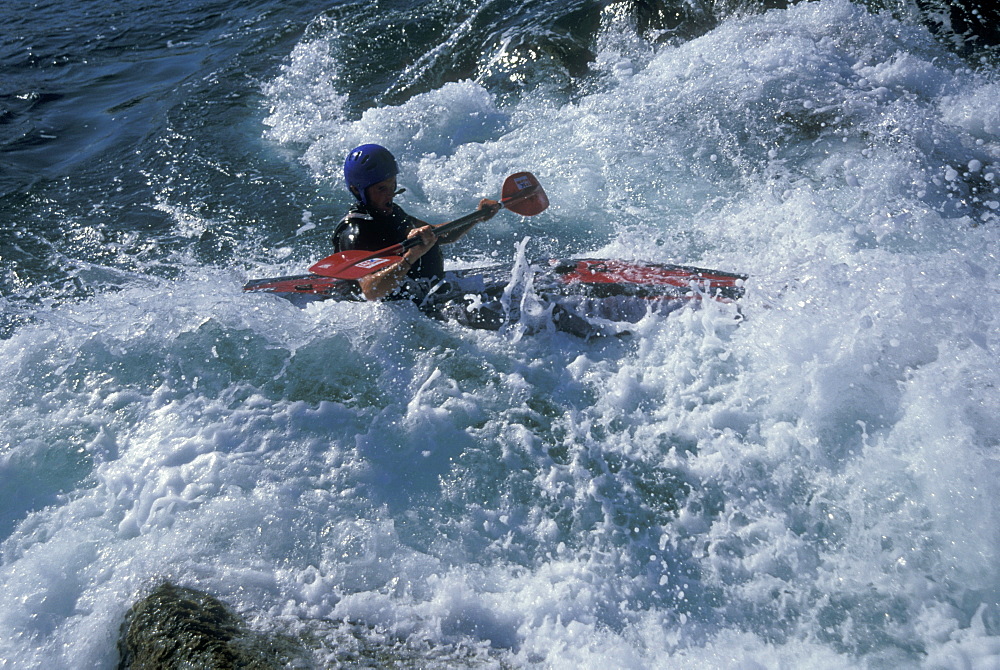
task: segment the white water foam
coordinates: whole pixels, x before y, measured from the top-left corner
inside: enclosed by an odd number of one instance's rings
[[[260,628],[280,629],[287,617],[351,619],[423,641],[487,643],[514,665],[529,667],[992,667],[1000,656],[998,541],[995,525],[999,395],[995,172],[1000,157],[994,73],[970,71],[920,30],[839,0],[823,0],[724,24],[703,38],[650,55],[608,33],[600,61],[613,75],[602,90],[560,106],[533,99],[501,110],[481,86],[462,81],[350,120],[338,115],[336,87],[311,88],[331,64],[302,45],[271,90],[273,138],[298,145],[319,180],[335,183],[342,153],[356,142],[381,140],[399,154],[415,214],[461,207],[517,169],[532,169],[545,186],[553,206],[531,225],[588,254],[687,262],[750,273],[744,300],[643,319],[628,338],[587,343],[554,331],[518,338],[431,322],[407,305],[321,304],[301,310],[266,296],[240,294],[238,278],[195,267],[175,282],[146,283],[40,312],[2,346],[2,473],[17,493],[5,495],[0,655],[15,667],[112,667],[119,621],[130,602],[163,577],[208,590],[231,602]],[[514,225],[499,218],[486,224],[513,257]]]

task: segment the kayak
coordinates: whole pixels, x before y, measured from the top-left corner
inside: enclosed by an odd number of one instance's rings
[[[537,321],[540,314],[558,329],[587,338],[607,332],[610,324],[636,322],[651,312],[663,314],[705,299],[732,303],[743,295],[746,275],[696,267],[648,262],[601,259],[554,259],[527,269],[500,265],[449,271],[443,281],[421,290],[419,299],[412,298],[424,312],[435,318],[455,320],[468,327],[495,330],[518,321]],[[300,307],[319,301],[364,301],[356,281],[311,274],[251,280],[244,287],[245,292],[268,293],[286,299]]]

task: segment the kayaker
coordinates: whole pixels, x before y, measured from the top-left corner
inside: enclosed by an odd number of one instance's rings
[[[364,144],[351,151],[346,158],[344,166],[345,183],[357,201],[336,228],[332,239],[335,252],[354,250],[376,251],[402,242],[407,238],[419,237],[422,243],[406,250],[399,262],[357,280],[364,297],[369,300],[377,300],[396,295],[406,295],[407,278],[426,285],[444,276],[444,260],[439,245],[453,243],[466,234],[478,221],[474,221],[439,237],[427,223],[407,214],[392,200],[402,190],[397,190],[398,165],[393,155],[385,148],[376,144]],[[489,210],[489,214],[481,221],[491,217],[501,208],[497,201],[484,199],[479,202],[479,210]]]

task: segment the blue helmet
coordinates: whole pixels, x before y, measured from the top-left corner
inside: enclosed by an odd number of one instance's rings
[[[370,186],[395,176],[400,172],[396,160],[388,150],[378,144],[366,144],[357,147],[349,153],[345,161],[344,168],[345,181],[348,189],[353,191],[362,203],[368,205],[364,191]]]

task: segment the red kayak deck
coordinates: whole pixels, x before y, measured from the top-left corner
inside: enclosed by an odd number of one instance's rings
[[[746,275],[688,266],[603,259],[570,259],[550,262],[553,271],[566,284],[603,284],[633,288],[637,291],[646,291],[652,294],[659,294],[666,288],[681,289],[677,294],[692,292],[696,289],[700,292],[735,299],[741,296]]]
[[[746,275],[688,266],[603,259],[559,259],[531,267],[531,290],[537,298],[547,304],[552,323],[559,329],[586,338],[603,334],[607,323],[635,323],[651,311],[664,314],[705,298],[726,302],[738,300],[743,294]],[[495,330],[521,318],[518,296],[525,286],[521,278],[515,283],[511,266],[491,266],[447,272],[445,281],[417,299],[410,295],[430,317],[456,321],[468,327]],[[251,280],[244,287],[244,291],[271,293],[302,307],[317,301],[363,301],[357,281],[310,274]]]
[[[575,293],[577,288],[606,295],[635,295],[641,297],[682,297],[687,294],[698,293],[726,299],[738,299],[742,294],[746,275],[719,271],[690,266],[604,259],[563,259],[549,261],[549,267],[536,268],[536,272],[551,281],[535,282],[544,290]],[[244,291],[271,293],[284,296],[293,295],[312,296],[316,299],[361,300],[356,281],[339,279],[312,274],[251,280],[244,287]],[[502,274],[506,271],[509,280],[509,271],[498,266],[455,271],[456,276],[467,277],[483,274],[488,286],[502,280]]]

